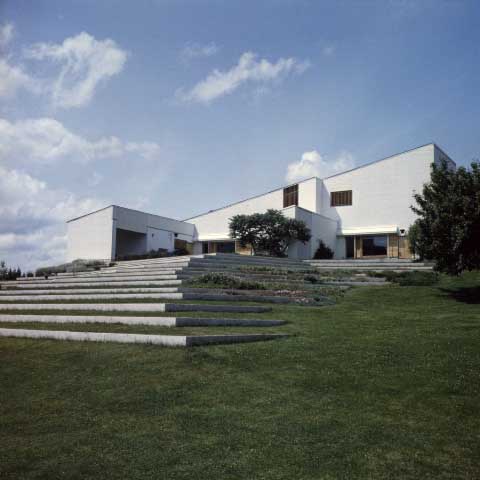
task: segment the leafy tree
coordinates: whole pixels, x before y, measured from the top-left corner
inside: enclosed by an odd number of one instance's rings
[[[420,220],[416,220],[410,227],[408,231],[408,240],[411,251],[413,255],[420,257],[420,259],[423,259],[423,256],[421,252],[421,245],[419,241],[420,230],[419,221]]]
[[[237,215],[231,218],[229,226],[231,236],[239,241],[242,247],[251,246],[254,253],[255,254],[261,251],[267,251],[270,255],[279,256],[285,256],[290,244],[295,240],[305,243],[309,241],[311,237],[310,231],[304,222],[299,220],[286,218],[279,210],[271,209],[262,214],[258,213],[250,215]]]
[[[456,171],[448,167],[447,162],[443,162],[439,165],[432,165],[431,183],[424,186],[422,194],[414,195],[417,205],[411,208],[419,217],[414,226],[414,230],[412,234],[416,251],[420,257],[436,261],[436,268],[440,271],[456,275],[465,270],[471,270],[480,268],[480,166],[479,162],[472,162],[470,170],[460,166]]]
[[[15,269],[9,268],[7,268],[6,264],[4,261],[0,261],[0,280],[17,280],[15,279],[21,276],[21,272],[20,268]]]

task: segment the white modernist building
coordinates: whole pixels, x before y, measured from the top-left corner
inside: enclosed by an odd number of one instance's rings
[[[243,214],[262,213],[269,209],[280,209],[287,217],[303,220],[311,230],[312,238],[307,244],[296,242],[289,247],[288,257],[303,259],[312,258],[321,240],[333,250],[336,258],[387,257],[409,258],[410,253],[405,235],[416,218],[411,209],[414,193],[420,193],[424,184],[429,182],[431,165],[446,160],[453,169],[456,165],[436,144],[429,144],[322,179],[314,177],[181,221],[116,206],[111,206],[69,221],[68,226],[68,262],[78,258],[95,259],[112,259],[131,254],[143,254],[152,250],[185,248],[193,254],[224,252],[250,253],[249,249],[242,248],[229,234],[229,221],[234,215]]]

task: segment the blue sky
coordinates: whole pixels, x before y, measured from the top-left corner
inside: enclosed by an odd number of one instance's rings
[[[0,0],[0,179],[0,259],[25,268],[61,261],[65,250],[65,219],[113,203],[182,219],[314,174],[322,176],[434,141],[460,165],[479,157],[480,138],[478,134],[480,51],[478,39],[479,1],[285,1],[46,1]]]

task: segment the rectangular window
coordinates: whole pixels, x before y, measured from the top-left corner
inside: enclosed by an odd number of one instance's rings
[[[298,206],[298,184],[297,184],[283,189],[283,208],[290,207],[288,206],[294,205]]]
[[[331,205],[332,207],[341,206],[348,206],[352,205],[352,190],[347,190],[349,191],[341,191],[331,192]]]
[[[387,256],[387,236],[373,236],[371,237],[363,237],[362,241],[363,251],[363,256]]]

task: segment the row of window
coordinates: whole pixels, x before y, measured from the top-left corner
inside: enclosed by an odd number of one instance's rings
[[[343,206],[347,206],[352,205],[352,190],[348,190],[346,191],[341,191],[331,192],[331,207]],[[298,206],[298,184],[287,187],[283,189],[283,208],[285,208],[293,205]]]

